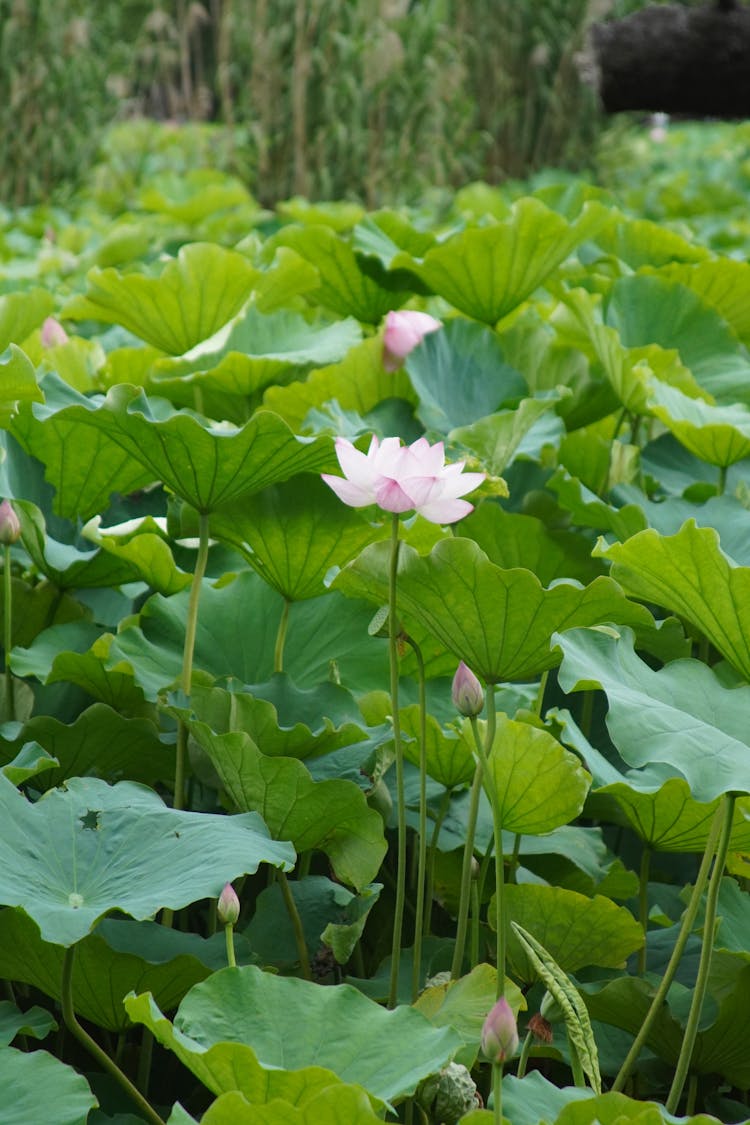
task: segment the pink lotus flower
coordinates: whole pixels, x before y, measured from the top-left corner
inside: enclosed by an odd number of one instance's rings
[[[484,705],[484,693],[480,682],[474,673],[461,661],[454,676],[452,687],[452,700],[454,705],[461,714],[467,717],[477,716],[482,710]]]
[[[485,1020],[481,1035],[481,1046],[484,1056],[495,1065],[501,1064],[513,1057],[519,1046],[519,1039],[515,1017],[511,1008],[505,997],[501,997],[492,1008]]]
[[[443,442],[431,446],[424,437],[407,446],[401,446],[399,437],[387,438],[381,442],[373,435],[367,454],[361,452],[349,441],[341,436],[336,439],[336,453],[345,477],[322,474],[323,478],[343,502],[355,508],[376,504],[383,510],[398,513],[415,510],[430,522],[445,524],[456,522],[473,511],[473,505],[459,498],[477,487],[484,479],[484,473],[462,473],[464,462],[445,465]]]
[[[61,324],[54,317],[47,317],[43,323],[41,330],[41,343],[44,348],[48,348],[64,344],[69,340],[69,336]]]
[[[441,328],[443,323],[426,313],[410,310],[388,312],[385,325],[384,338],[383,365],[386,371],[396,371],[402,364],[407,355],[421,342],[424,336]]]

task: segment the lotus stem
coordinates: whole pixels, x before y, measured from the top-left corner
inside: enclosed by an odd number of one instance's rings
[[[412,978],[412,1003],[416,999],[421,987],[421,970],[422,946],[425,906],[427,855],[426,732],[427,711],[426,698],[426,684],[424,662],[420,648],[412,638],[407,638],[417,660],[418,672],[420,717],[419,724],[419,810],[418,859]]]
[[[715,938],[715,927],[719,892],[729,845],[737,794],[726,793],[721,806],[722,813],[721,832],[707,893],[701,954],[694,992],[675,1073],[669,1095],[666,1102],[667,1112],[674,1113],[681,1097],[691,1060],[708,983]]]
[[[274,673],[283,673],[283,665],[284,651],[289,619],[290,602],[285,598],[278,628],[274,652]]]
[[[312,980],[312,975],[306,941],[302,921],[287,878],[285,872],[279,869],[276,874],[293,929],[302,974],[305,980]]]
[[[728,466],[724,465],[719,467],[719,476],[717,490],[717,495],[723,495],[725,491],[728,470]]]
[[[13,679],[10,667],[10,655],[12,644],[12,587],[11,548],[10,544],[4,544],[4,664],[5,686],[5,713],[7,720],[11,721],[15,719],[15,710],[13,686]]]
[[[234,927],[232,923],[226,923],[224,927],[227,958],[228,967],[232,968],[236,968],[236,960],[234,942]]]
[[[519,1079],[523,1078],[525,1074],[531,1047],[533,1045],[534,1035],[532,1031],[527,1031],[523,1044],[518,1064],[516,1076]]]
[[[483,767],[483,778],[485,791],[492,810],[495,862],[495,898],[497,918],[496,935],[496,952],[497,980],[496,995],[498,999],[504,995],[505,987],[506,942],[505,937],[504,884],[504,854],[502,836],[502,817],[495,790],[489,775],[489,757],[494,741],[496,729],[496,713],[494,685],[487,685],[485,696],[486,700],[487,720],[484,744],[481,739],[476,718],[471,720],[477,751]]]
[[[428,857],[425,913],[423,925],[423,932],[425,937],[429,936],[431,929],[431,921],[433,897],[434,867],[435,855],[438,845],[441,828],[450,805],[451,791],[447,789],[442,797],[437,817],[435,821],[429,847]]]
[[[614,1093],[622,1091],[643,1048],[664,1002],[680,962],[689,937],[692,932],[705,888],[716,845],[722,825],[722,808],[720,805],[714,817],[702,860],[691,895],[684,914],[678,936],[666,970],[651,1002],[651,1006],[611,1088]]]
[[[644,942],[638,954],[638,974],[642,976],[646,973],[647,955],[648,909],[648,885],[650,869],[651,849],[649,845],[645,844],[642,852],[639,881],[639,920],[644,932]]]
[[[481,759],[476,762],[474,776],[471,788],[463,859],[456,938],[451,969],[451,979],[456,980],[460,977],[463,963],[466,940],[471,890],[471,873],[476,825],[483,779],[484,768]]]
[[[166,1125],[162,1119],[121,1069],[86,1031],[78,1021],[74,1007],[72,981],[76,946],[73,945],[66,949],[62,968],[61,997],[63,1020],[68,1029],[84,1048],[99,1064],[123,1089],[131,1098],[142,1115],[153,1125]]]
[[[199,516],[199,547],[190,592],[184,644],[181,683],[183,693],[188,699],[191,693],[193,659],[198,618],[198,612],[202,580],[205,574],[208,555],[209,533],[209,515],[202,511]],[[180,810],[184,808],[185,792],[185,771],[187,752],[187,727],[183,720],[178,720],[173,808]]]
[[[398,1002],[398,985],[406,883],[406,816],[403,751],[401,740],[399,705],[399,657],[398,652],[399,626],[397,614],[397,579],[399,548],[399,513],[392,513],[391,546],[389,573],[389,641],[390,687],[396,770],[397,808],[397,860],[396,895],[393,924],[392,953],[388,1007],[394,1009]]]
[[[494,1125],[502,1125],[503,1118],[502,1109],[502,1092],[503,1064],[493,1064],[493,1099]]]

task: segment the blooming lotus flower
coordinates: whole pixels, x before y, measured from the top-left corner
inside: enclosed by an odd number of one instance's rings
[[[516,1020],[512,1010],[505,997],[501,997],[492,1008],[485,1020],[481,1035],[481,1045],[482,1051],[486,1058],[494,1064],[501,1064],[513,1057],[519,1046],[519,1039]]]
[[[430,522],[445,524],[456,522],[473,510],[473,505],[459,498],[477,487],[484,479],[484,473],[462,473],[464,462],[445,465],[443,442],[431,446],[424,437],[407,446],[402,446],[398,437],[386,438],[381,442],[373,435],[367,454],[361,452],[347,439],[339,437],[335,441],[337,456],[345,477],[322,474],[323,478],[343,502],[355,508],[376,504],[383,510],[398,513],[415,510]]]
[[[466,717],[474,717],[482,711],[484,704],[484,693],[480,682],[474,673],[461,661],[454,676],[452,687],[452,701],[457,710]]]
[[[426,313],[411,310],[389,311],[386,317],[384,336],[383,364],[386,371],[395,371],[400,367],[408,354],[421,342],[425,335],[442,327],[442,322]]]
[[[47,317],[43,323],[41,330],[41,343],[44,348],[48,348],[64,344],[69,340],[69,336],[61,324],[54,317]]]

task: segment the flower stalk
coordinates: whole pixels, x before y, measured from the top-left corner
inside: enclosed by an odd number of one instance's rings
[[[403,749],[401,739],[399,707],[399,656],[398,652],[399,628],[397,613],[397,581],[399,546],[399,515],[394,511],[391,523],[391,545],[389,575],[389,644],[390,688],[396,771],[397,807],[397,856],[396,897],[394,911],[388,1008],[394,1009],[398,1002],[398,984],[406,883],[406,849],[407,837]]]
[[[181,682],[182,693],[189,699],[191,692],[193,660],[197,628],[199,603],[202,581],[205,575],[208,556],[209,536],[209,513],[201,512],[199,518],[199,546],[190,593],[184,643]],[[185,777],[188,733],[186,724],[180,719],[178,723],[173,807],[180,810],[185,807]]]
[[[412,976],[412,1003],[417,999],[421,985],[421,966],[425,908],[427,854],[426,731],[427,713],[425,668],[421,649],[411,637],[406,637],[416,657],[418,672],[420,718],[419,723],[419,806],[418,857]]]

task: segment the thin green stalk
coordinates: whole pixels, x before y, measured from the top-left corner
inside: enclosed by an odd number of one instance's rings
[[[483,766],[484,786],[492,811],[494,844],[495,848],[495,898],[497,919],[496,934],[497,998],[504,996],[506,952],[504,898],[504,856],[502,836],[502,818],[494,787],[491,782],[488,769],[489,757],[494,741],[496,729],[496,713],[494,685],[487,685],[485,696],[486,700],[487,720],[484,745],[480,736],[477,722],[475,718],[471,720],[477,751]]]
[[[520,1056],[516,1075],[519,1079],[523,1078],[525,1074],[531,1047],[533,1044],[534,1036],[532,1031],[527,1031],[523,1044]]]
[[[153,1125],[165,1125],[165,1123],[123,1071],[85,1030],[78,1021],[75,1012],[73,999],[72,980],[76,946],[73,945],[66,949],[62,968],[61,997],[63,1020],[68,1029],[84,1048],[98,1063],[122,1088],[131,1098],[142,1115]]]
[[[193,659],[198,618],[198,611],[202,581],[206,571],[209,541],[209,515],[202,512],[199,517],[199,546],[190,593],[184,643],[181,683],[183,694],[189,698],[191,691]],[[181,719],[178,724],[175,773],[174,798],[173,805],[175,809],[184,809],[185,771],[187,752],[187,727]]]
[[[425,670],[423,657],[420,648],[413,639],[407,638],[417,660],[418,673],[420,718],[419,729],[419,769],[420,773],[419,796],[418,867],[417,871],[416,902],[412,978],[412,1002],[417,998],[421,985],[421,971],[422,945],[425,904],[427,853],[426,731],[427,715]]]
[[[675,1073],[666,1105],[668,1113],[674,1113],[681,1097],[691,1061],[709,978],[715,937],[715,927],[719,892],[728,850],[737,795],[733,793],[726,793],[722,803],[722,819],[721,832],[707,892],[701,954],[694,992]]]
[[[226,923],[224,927],[227,959],[228,966],[231,968],[236,968],[236,960],[233,934],[234,928],[232,923]]]
[[[429,936],[431,929],[431,922],[433,898],[434,870],[435,856],[441,828],[450,805],[451,791],[447,789],[443,795],[429,845],[426,881],[426,904],[423,928],[423,933],[425,937]]]
[[[10,721],[15,720],[15,712],[13,686],[13,680],[9,661],[12,644],[12,582],[11,559],[11,544],[4,544],[4,660],[5,682],[5,717]]]
[[[718,495],[723,495],[725,491],[727,478],[728,466],[719,466],[719,478],[717,491]]]
[[[516,874],[519,863],[520,848],[523,837],[522,833],[516,833],[514,839],[514,844],[507,880],[511,884],[515,884],[517,880]]]
[[[548,670],[546,670],[541,674],[540,682],[534,706],[534,713],[541,719],[545,692],[549,674]]]
[[[154,1037],[150,1029],[142,1027],[141,1046],[139,1056],[136,1083],[137,1087],[144,1097],[148,1096],[153,1054]]]
[[[476,762],[474,777],[471,788],[462,866],[461,885],[457,923],[456,940],[451,969],[451,978],[456,981],[461,976],[467,932],[471,887],[471,873],[476,825],[483,780],[484,769],[481,759]]]
[[[648,884],[650,871],[651,849],[649,845],[644,845],[641,858],[639,886],[639,920],[644,932],[644,943],[638,954],[638,972],[642,977],[646,971],[647,953],[648,909]]]
[[[692,1117],[694,1113],[697,1098],[698,1084],[698,1075],[694,1072],[690,1077],[688,1085],[688,1090],[685,1111],[687,1117]]]
[[[494,1125],[502,1125],[503,1118],[502,1111],[502,1088],[503,1068],[503,1064],[493,1064],[493,1095]]]
[[[478,884],[478,880],[473,878],[471,884],[471,921],[470,944],[470,967],[473,969],[479,962],[480,907]]]
[[[284,650],[288,626],[290,603],[288,599],[284,599],[282,612],[278,628],[274,652],[274,673],[279,673],[283,672],[283,664]]]
[[[585,1088],[587,1084],[576,1045],[571,1038],[569,1033],[566,1032],[571,1065],[571,1069],[575,1086],[581,1088]]]
[[[670,960],[651,1003],[649,1010],[612,1086],[613,1093],[622,1091],[650,1033],[656,1019],[666,999],[667,994],[676,973],[689,937],[692,932],[702,899],[716,845],[722,825],[722,805],[716,811],[694,887],[683,917],[680,930]]]
[[[302,974],[305,980],[311,980],[312,978],[308,952],[302,922],[286,874],[281,869],[277,869],[277,878],[292,925]]]
[[[390,563],[389,572],[389,639],[390,689],[396,769],[397,809],[397,859],[396,896],[393,922],[392,953],[388,1008],[394,1009],[398,1001],[398,985],[406,883],[406,846],[407,840],[403,750],[401,742],[399,707],[399,668],[398,645],[399,629],[397,613],[397,577],[399,546],[399,516],[393,512],[392,519]]]

